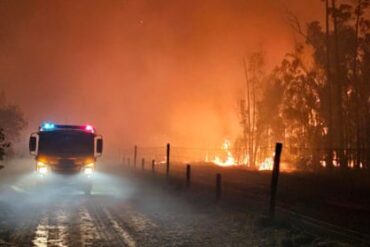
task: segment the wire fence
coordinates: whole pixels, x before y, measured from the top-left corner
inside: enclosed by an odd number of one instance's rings
[[[170,151],[170,156],[171,162],[180,163],[213,163],[226,166],[231,165],[249,166],[249,157],[243,150],[231,148],[226,149],[222,148],[204,148],[171,146]],[[122,150],[122,159],[127,161],[129,158],[132,162],[136,159],[154,160],[158,163],[166,163],[166,146],[158,147],[146,147],[136,146]],[[259,151],[256,160],[263,161],[267,157],[273,157],[273,147],[266,147]]]
[[[170,151],[170,156],[171,162],[184,164],[189,163],[206,164],[210,163],[221,166],[242,166],[248,168],[257,168],[265,166],[267,162],[270,169],[272,165],[272,159],[274,155],[274,146],[259,147],[254,153],[254,167],[249,166],[251,163],[248,150],[240,148],[232,148],[229,146],[217,148],[186,147],[176,146],[171,146]],[[368,159],[370,162],[370,150],[364,149],[359,150],[347,148],[348,149],[318,148],[298,147],[286,146],[282,157],[283,163],[291,169],[313,169],[324,168],[328,166],[328,153],[332,152],[331,162],[333,167],[339,167],[339,153],[343,154],[346,160],[341,163],[346,163],[346,167],[353,168],[368,168]],[[166,163],[166,145],[161,146],[151,146],[153,147],[138,146],[122,149],[122,153],[121,157],[123,161],[127,161],[134,162],[140,159],[144,159],[148,161],[155,160],[156,163]],[[357,163],[360,157],[362,161]]]
[[[248,204],[254,203],[260,208],[269,204],[270,210],[276,206],[278,214],[291,218],[300,227],[303,223],[315,231],[319,230],[338,236],[344,236],[352,242],[370,243],[370,236],[366,233],[370,230],[367,222],[366,213],[361,209],[370,205],[368,194],[370,186],[368,171],[356,171],[343,173],[339,168],[336,172],[310,173],[283,173],[279,175],[279,168],[274,161],[272,172],[258,172],[239,166],[230,169],[215,165],[217,157],[226,162],[230,153],[235,156],[238,149],[220,148],[203,148],[173,147],[169,145],[158,147],[141,147],[137,146],[125,149],[122,154],[125,171],[134,172],[129,174],[140,174],[146,179],[156,181],[176,181],[176,188],[186,188],[191,193],[196,194],[203,191],[212,191],[215,200],[235,200],[239,203],[244,200]],[[274,149],[266,147],[264,151],[274,157]],[[290,155],[291,150],[287,147],[285,151]],[[274,191],[272,179],[275,175]],[[278,185],[276,176],[280,176]],[[273,207],[271,205],[272,197],[274,202]],[[276,195],[277,186],[279,193]],[[346,222],[352,222],[350,226]],[[275,192],[273,197],[271,191]]]

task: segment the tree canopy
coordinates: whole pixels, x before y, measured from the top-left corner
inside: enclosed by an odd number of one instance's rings
[[[265,85],[255,103],[257,119],[255,129],[256,149],[262,153],[265,146],[272,146],[275,141],[283,141],[288,149],[286,154],[294,159],[297,164],[303,167],[315,169],[319,167],[369,168],[370,162],[370,22],[368,13],[370,4],[370,0],[344,1],[340,2],[324,0],[323,11],[327,17],[324,27],[320,22],[315,20],[306,24],[304,29],[296,17],[290,18],[290,25],[304,38],[303,42],[297,44],[295,50],[287,54],[280,64],[270,73],[264,74],[264,79],[260,79]]]
[[[4,157],[11,149],[11,143],[17,142],[19,140],[21,132],[26,126],[27,123],[20,108],[16,105],[8,103],[5,96],[3,91],[0,95],[0,160],[4,158]]]

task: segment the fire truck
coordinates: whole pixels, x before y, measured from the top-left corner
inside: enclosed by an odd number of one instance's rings
[[[29,151],[35,157],[36,163],[35,170],[38,176],[44,183],[49,182],[59,183],[61,185],[76,185],[87,194],[91,194],[92,184],[92,178],[95,171],[97,158],[102,155],[103,147],[103,139],[101,135],[96,134],[95,128],[90,125],[61,125],[48,122],[42,124],[37,132],[31,134],[29,141]]]

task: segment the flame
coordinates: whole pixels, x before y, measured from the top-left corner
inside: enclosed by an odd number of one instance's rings
[[[349,165],[348,163],[348,168],[354,169],[355,167],[355,162],[354,160],[350,160]],[[333,158],[332,165],[335,167],[339,167],[340,165],[338,161],[334,159]],[[320,161],[321,166],[325,168],[326,166],[326,161]],[[363,168],[363,166],[361,162],[360,161],[359,168]]]
[[[267,158],[262,162],[259,164],[258,170],[260,171],[273,170],[273,159],[274,158],[270,157],[268,158]]]
[[[222,147],[226,154],[226,159],[222,160],[219,156],[215,156],[213,160],[212,159],[212,163],[216,164],[216,165],[225,167],[232,166],[236,165],[235,159],[231,151],[231,145],[230,141],[226,139],[223,144]]]
[[[321,160],[323,161],[320,161],[320,165],[325,168],[327,165],[325,160]]]
[[[219,156],[214,156],[214,158],[210,161],[213,163],[218,166],[227,167],[239,165],[249,166],[249,156],[248,154],[244,154],[242,159],[241,162],[236,161],[232,153],[231,144],[231,142],[227,139],[226,138],[222,146],[222,149],[225,154],[225,158],[223,159]],[[260,171],[272,170],[273,168],[273,159],[274,153],[272,156],[267,158],[256,167]],[[210,160],[208,154],[207,154],[205,158],[206,163]]]

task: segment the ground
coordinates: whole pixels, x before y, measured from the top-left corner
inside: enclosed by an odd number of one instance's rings
[[[0,206],[0,246],[351,246],[351,245],[327,239],[323,236],[316,236],[294,228],[287,223],[267,223],[261,210],[253,208],[238,209],[229,206],[225,203],[217,203],[213,200],[190,196],[177,188],[164,188],[163,183],[149,182],[130,173],[101,171],[96,174],[92,195],[88,196],[72,188],[48,189],[33,186],[32,161],[24,160],[10,163],[1,175]]]

